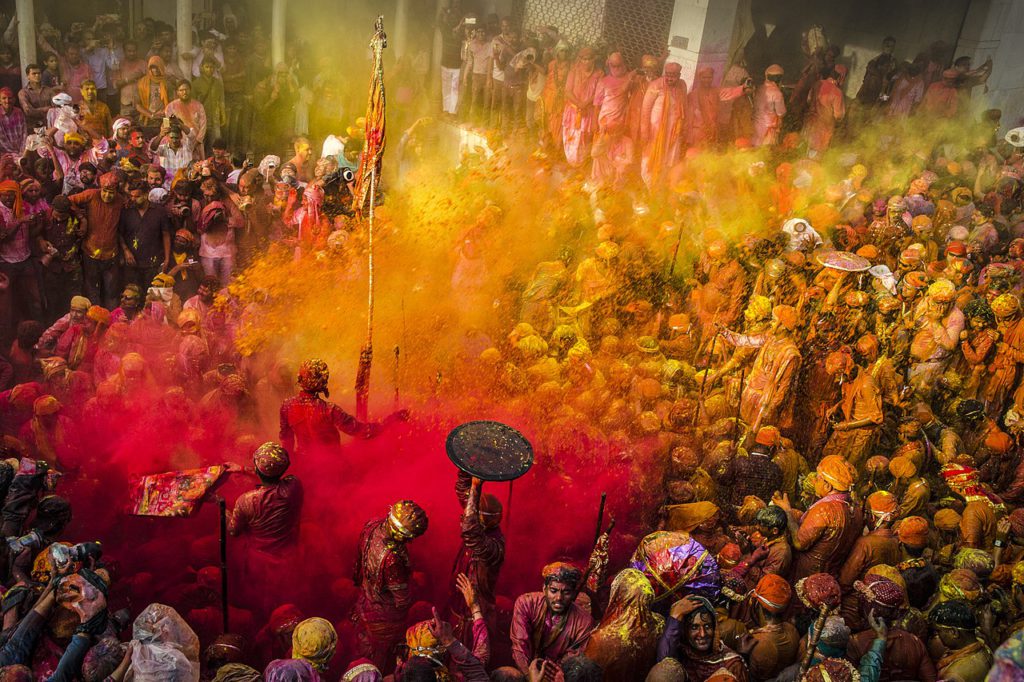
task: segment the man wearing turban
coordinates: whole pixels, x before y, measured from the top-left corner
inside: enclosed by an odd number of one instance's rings
[[[328,396],[329,367],[322,359],[305,360],[299,369],[298,382],[301,391],[295,396],[284,401],[280,409],[280,442],[290,452],[302,453],[314,449],[336,450],[340,445],[340,433],[367,439],[376,436],[385,426],[409,418],[406,409],[393,413],[380,423],[363,423],[335,404],[323,399]]]
[[[986,404],[988,416],[998,420],[1003,414],[1012,393],[1017,386],[1020,373],[1019,366],[1024,360],[1024,319],[1021,314],[1021,304],[1019,299],[1014,293],[1004,293],[995,298],[991,303],[992,310],[995,315],[1000,338],[983,379],[978,398]],[[1021,399],[1014,399],[1017,406],[1021,404]]]
[[[937,662],[936,667],[939,678],[945,680],[962,680],[971,682],[985,679],[993,662],[992,652],[979,636],[979,622],[972,605],[962,600],[952,600],[937,605],[929,615],[929,619],[947,652]]]
[[[785,619],[784,615],[792,597],[792,587],[783,577],[773,574],[765,574],[758,582],[751,595],[754,608],[754,617],[758,626],[750,631],[755,641],[754,649],[750,654],[750,671],[754,679],[771,679],[797,660],[799,651],[800,635],[793,623]]]
[[[783,430],[791,427],[794,396],[793,389],[799,373],[801,356],[799,348],[794,340],[794,332],[798,324],[798,316],[795,308],[785,305],[777,305],[773,310],[773,324],[766,335],[751,368],[741,399],[740,414],[745,423],[752,425],[752,432],[756,433],[762,425],[773,425]]]
[[[853,587],[856,581],[864,579],[867,572],[871,567],[880,564],[895,565],[901,558],[899,542],[895,532],[891,527],[898,509],[896,496],[886,491],[876,491],[867,497],[866,506],[868,533],[857,538],[838,575],[838,580],[844,596],[842,608],[842,614],[848,625],[855,629],[860,625],[859,618],[858,600]]]
[[[924,511],[931,495],[931,488],[926,479],[919,475],[914,461],[909,456],[896,456],[889,463],[889,471],[895,480],[891,489],[899,498],[899,508],[897,514],[898,519],[914,516]]]
[[[815,494],[819,499],[803,513],[793,509],[787,495],[777,495],[772,501],[789,514],[789,526],[793,547],[796,553],[792,578],[797,580],[819,572],[837,573],[861,531],[863,525],[854,512],[850,493],[854,480],[854,470],[841,456],[832,455],[823,458],[816,469],[814,481]]]
[[[955,305],[956,288],[951,281],[940,279],[928,286],[927,296],[914,308],[912,322],[915,332],[911,345],[912,364],[909,374],[909,382],[919,396],[927,402],[944,371],[953,357],[953,353],[958,347],[961,333],[965,327],[964,315]]]
[[[855,469],[860,469],[874,447],[883,418],[881,389],[873,372],[855,365],[850,353],[837,351],[826,357],[826,367],[831,375],[838,378],[841,388],[841,400],[829,411],[834,418],[832,432],[823,451],[824,455],[838,454],[844,456]],[[855,373],[853,380],[847,380]]]
[[[906,585],[908,603],[915,609],[924,609],[938,587],[939,578],[938,573],[930,558],[924,555],[929,543],[929,525],[926,518],[919,516],[909,516],[898,523],[897,534],[900,545],[906,558],[895,565]]]
[[[512,655],[517,668],[525,675],[529,674],[530,662],[537,658],[544,658],[558,663],[567,658],[581,653],[594,626],[591,614],[576,603],[576,598],[582,585],[583,576],[579,568],[563,562],[546,565],[542,571],[543,591],[522,594],[515,600],[511,627]]]

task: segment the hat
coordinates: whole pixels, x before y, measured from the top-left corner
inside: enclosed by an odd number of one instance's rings
[[[899,524],[897,531],[899,541],[905,545],[915,548],[922,548],[927,545],[929,528],[928,521],[924,518],[920,516],[911,516],[903,519]]]
[[[76,295],[71,298],[70,305],[70,309],[76,311],[87,312],[92,305],[90,300],[84,296]]]
[[[391,505],[388,516],[388,522],[393,533],[405,539],[410,540],[422,535],[428,527],[428,519],[424,510],[416,502],[409,500],[402,500]]]
[[[329,369],[327,365],[323,360],[316,358],[305,360],[300,367],[298,375],[298,384],[305,391],[312,393],[324,393],[328,396],[327,387],[329,376]]]
[[[887,517],[896,512],[898,508],[898,500],[892,493],[882,490],[874,492],[868,496],[866,501],[869,510],[874,516],[882,518]]]
[[[792,589],[788,581],[778,575],[769,573],[764,575],[756,585],[753,595],[765,610],[772,613],[782,613],[788,607],[792,594]]]
[[[71,105],[73,100],[69,94],[61,92],[54,95],[51,99],[52,104],[59,107]]]
[[[928,277],[926,273],[922,271],[915,271],[907,272],[902,282],[906,285],[916,289],[922,289],[928,285]]]
[[[992,311],[999,317],[1008,317],[1020,311],[1021,306],[1020,301],[1017,296],[1011,293],[1005,293],[996,297],[991,304]]]
[[[257,472],[268,478],[278,478],[282,476],[290,464],[290,459],[287,451],[278,443],[271,441],[260,445],[253,454],[254,465]]]
[[[63,139],[65,144],[73,142],[76,142],[80,144],[85,144],[85,137],[77,131],[73,131],[64,134]]]

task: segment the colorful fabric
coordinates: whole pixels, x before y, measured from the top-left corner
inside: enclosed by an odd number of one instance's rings
[[[691,593],[713,596],[717,594],[721,582],[717,562],[707,549],[685,532],[658,531],[647,536],[641,541],[630,561],[630,567],[639,570],[647,577],[655,591],[655,601],[674,600]]]
[[[292,653],[295,658],[307,661],[319,672],[324,672],[330,664],[330,660],[334,655],[337,644],[337,634],[332,624],[324,618],[314,617],[300,622],[293,631],[292,640]]]
[[[143,476],[134,483],[130,496],[130,514],[145,516],[186,517],[195,512],[206,494],[217,482],[226,469],[221,464],[205,468]]]

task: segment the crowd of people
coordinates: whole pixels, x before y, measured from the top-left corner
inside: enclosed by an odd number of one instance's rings
[[[839,52],[811,30],[806,67],[793,86],[771,65],[756,85],[741,60],[721,76],[702,68],[688,92],[678,62],[646,56],[635,71],[615,49],[572,47],[550,27],[522,44],[511,21],[481,21],[452,9],[441,17],[443,111],[485,127],[535,136],[495,135],[434,183],[484,193],[476,221],[451,230],[451,261],[431,265],[455,305],[486,313],[478,328],[426,327],[465,340],[431,376],[434,393],[375,422],[330,402],[331,370],[323,359],[283,357],[284,338],[257,350],[243,341],[253,327],[304,305],[261,281],[270,265],[308,290],[321,267],[361,272],[367,226],[352,209],[350,186],[363,144],[365,120],[340,130],[332,113],[312,138],[303,136],[302,87],[333,89],[327,74],[301,86],[287,63],[269,70],[263,33],[227,14],[197,35],[197,53],[177,56],[171,28],[143,21],[125,41],[118,17],[37,32],[45,59],[0,89],[0,512],[5,543],[0,546],[0,680],[285,681],[459,680],[768,681],[1017,680],[1024,674],[1024,468],[1024,369],[1024,150],[998,137],[1001,111],[976,112],[970,93],[992,70],[934,54],[900,65],[888,38],[850,105],[851,124],[834,136],[847,108]],[[512,535],[492,485],[463,472],[419,483],[455,488],[458,552],[438,573],[419,547],[431,537],[424,499],[396,499],[375,518],[344,496],[372,483],[352,448],[420,425],[415,412],[440,390],[485,414],[499,409],[534,437],[536,477],[555,482],[548,508],[609,483],[614,520],[567,548],[545,541],[571,519],[549,511]],[[125,498],[135,475],[171,471],[229,500],[225,529],[243,549],[217,566],[214,534],[192,538],[130,517],[107,498]],[[397,185],[381,195],[383,240],[416,251],[414,198]],[[545,259],[526,261],[512,242],[514,204],[582,209],[529,227]],[[431,157],[429,130],[442,123],[420,121],[399,145]],[[506,575],[505,564],[526,553],[543,560],[539,576]],[[367,386],[372,351],[366,348],[355,383]]]

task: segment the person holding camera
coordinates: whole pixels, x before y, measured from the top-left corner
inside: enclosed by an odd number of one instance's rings
[[[159,164],[166,172],[166,176],[172,184],[179,171],[185,170],[192,163],[194,156],[191,142],[192,130],[174,115],[164,117],[159,133],[150,140],[149,147]]]

